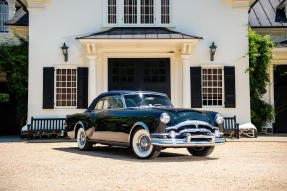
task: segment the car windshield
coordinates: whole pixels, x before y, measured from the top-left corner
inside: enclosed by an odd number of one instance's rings
[[[165,96],[160,95],[144,94],[132,94],[130,95],[124,95],[125,103],[126,103],[126,107],[130,108],[133,107],[172,107],[172,105],[168,98]]]

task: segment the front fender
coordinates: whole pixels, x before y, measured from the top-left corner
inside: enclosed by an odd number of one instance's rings
[[[137,127],[141,127],[145,129],[150,135],[153,133],[164,133],[165,131],[165,127],[166,127],[164,123],[160,122],[155,122],[152,127],[150,127],[145,123],[141,121],[137,122],[136,122],[131,129],[129,135],[129,145],[131,140],[132,137],[131,137],[136,128]]]

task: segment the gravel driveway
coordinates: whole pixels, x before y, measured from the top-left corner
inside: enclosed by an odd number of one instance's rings
[[[166,149],[156,160],[139,160],[129,153],[128,149],[116,147],[110,147],[99,145],[92,150],[87,152],[79,151],[76,147],[76,143],[72,142],[51,142],[47,141],[15,142],[10,142],[0,141],[0,190],[25,190],[29,191],[34,190],[98,190],[102,191],[107,190],[112,190],[116,191],[123,190],[144,190],[160,191],[169,190],[175,191],[188,190],[245,190],[287,190],[287,137],[267,137],[269,138],[249,139],[243,139],[239,142],[229,142],[223,145],[218,145],[210,157],[203,158],[190,156],[185,149]]]

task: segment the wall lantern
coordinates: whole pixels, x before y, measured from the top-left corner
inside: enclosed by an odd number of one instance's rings
[[[213,42],[211,46],[210,47],[210,60],[213,61],[214,61],[214,54],[215,56],[217,46],[216,46],[214,42]]]
[[[61,47],[63,55],[64,55],[64,59],[66,63],[68,60],[68,51],[69,47],[64,43],[62,47]]]

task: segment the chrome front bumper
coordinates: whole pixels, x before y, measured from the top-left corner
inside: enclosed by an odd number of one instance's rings
[[[152,138],[151,140],[151,144],[154,145],[165,147],[192,147],[211,146],[215,146],[216,143],[224,143],[226,142],[225,138],[216,138],[215,136],[197,135],[196,135],[187,136],[187,137],[183,139],[162,138]]]
[[[213,126],[206,122],[197,120],[188,120],[183,122],[182,122],[174,126],[168,127],[165,129],[168,131],[176,131],[178,132],[173,135],[175,136],[172,136],[168,133],[155,133],[151,134],[151,143],[152,145],[156,145],[164,147],[196,147],[209,146],[213,146],[217,143],[224,143],[226,142],[225,138],[221,137],[224,133],[219,132],[219,135],[217,135],[210,130],[205,128],[201,128],[198,126],[206,126],[215,130],[219,131],[218,128]],[[178,131],[177,130],[182,127],[185,126],[189,126],[187,125],[195,126],[195,128],[188,128]]]

